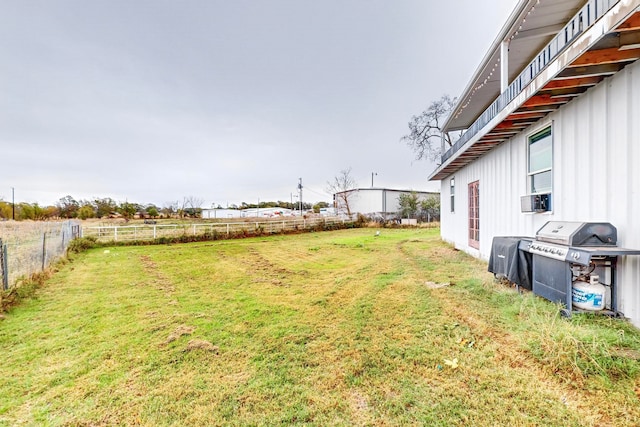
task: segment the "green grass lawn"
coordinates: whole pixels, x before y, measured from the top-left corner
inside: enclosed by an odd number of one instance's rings
[[[626,322],[598,316],[577,315],[568,321],[560,318],[554,304],[494,282],[483,264],[439,241],[438,230],[392,230],[358,229],[178,245],[99,248],[79,255],[64,265],[34,296],[8,312],[0,324],[0,425],[196,425],[460,425],[637,426],[640,422],[639,371],[640,333]]]

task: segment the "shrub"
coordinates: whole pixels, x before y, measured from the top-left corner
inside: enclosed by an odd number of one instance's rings
[[[358,213],[356,223],[355,223],[357,228],[361,228],[366,226],[366,225],[369,221],[367,218],[367,217],[360,213]]]
[[[77,238],[71,241],[68,248],[68,252],[75,253],[79,253],[85,251],[89,249],[97,246],[97,237],[92,236]]]

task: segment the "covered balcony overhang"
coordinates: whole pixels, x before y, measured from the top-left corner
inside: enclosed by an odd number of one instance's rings
[[[545,33],[544,28],[555,28],[556,34],[546,38],[547,43],[535,53],[526,65],[521,65],[515,76],[511,66],[506,66],[499,72],[502,90],[489,90],[489,80],[478,82],[496,54],[496,42],[457,104],[445,125],[445,131],[466,129],[460,139],[442,155],[441,163],[431,175],[430,180],[444,179],[561,106],[569,102],[603,80],[640,58],[640,0],[591,0],[587,2],[565,2],[565,14],[573,8],[571,17],[566,18],[558,31],[557,17],[539,21],[536,25],[539,29],[528,27],[529,35]],[[527,55],[525,51],[515,56],[513,51],[517,45],[513,43],[523,30],[524,26],[517,24],[531,14],[532,7],[538,6],[538,18],[546,16],[539,11],[542,2],[521,1],[497,40],[506,39],[511,41],[508,57],[512,66],[514,55],[520,63]],[[506,58],[503,42],[500,58]],[[510,74],[507,87],[505,75]]]

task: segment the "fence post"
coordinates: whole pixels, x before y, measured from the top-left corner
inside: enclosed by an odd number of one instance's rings
[[[8,270],[7,249],[7,245],[3,243],[2,239],[0,239],[0,270],[2,279],[3,289],[8,290],[9,274]]]
[[[46,259],[46,231],[43,235],[42,257],[42,271],[46,270],[45,269]]]

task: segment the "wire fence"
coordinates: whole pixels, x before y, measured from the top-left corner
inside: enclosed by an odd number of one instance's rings
[[[215,222],[195,224],[165,224],[118,226],[100,226],[82,227],[82,237],[93,237],[102,242],[150,241],[165,238],[174,238],[183,236],[216,235],[229,237],[245,235],[266,234],[273,234],[314,229],[321,227],[326,228],[335,225],[343,226],[347,223],[352,223],[352,220],[335,217],[321,217],[317,218],[302,218],[279,220],[238,222]]]
[[[65,253],[71,240],[79,236],[81,231],[78,221],[52,222],[20,222],[9,221],[0,223],[0,281],[2,289],[6,290],[13,286],[21,279],[43,271],[52,263],[61,258]]]

